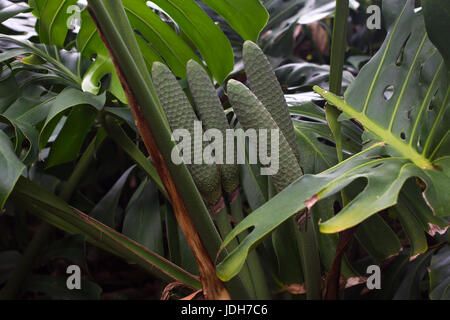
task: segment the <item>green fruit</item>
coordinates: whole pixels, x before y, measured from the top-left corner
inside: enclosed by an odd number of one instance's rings
[[[216,91],[207,73],[202,66],[193,60],[190,60],[187,65],[187,78],[190,90],[195,103],[197,112],[203,124],[204,130],[217,129],[221,131],[224,137],[226,137],[226,130],[231,128],[230,127],[224,112],[223,107],[216,93]],[[239,187],[239,168],[236,161],[235,164],[225,164],[221,165],[222,184],[226,193],[231,194]],[[223,145],[223,150],[226,150],[226,142],[224,138]],[[224,163],[226,158],[226,154],[224,154]]]
[[[247,76],[250,88],[255,95],[268,111],[282,132],[292,149],[299,163],[300,163],[300,152],[293,124],[283,92],[275,74],[267,58],[259,47],[254,43],[250,41],[246,41],[243,50],[243,58]]]
[[[203,151],[194,149],[194,122],[199,121],[189,101],[177,80],[167,66],[158,62],[154,62],[152,69],[152,76],[156,92],[160,101],[172,130],[185,129],[191,134],[191,159],[194,159],[194,151],[201,152]],[[194,180],[196,185],[208,206],[212,206],[216,205],[222,197],[222,192],[219,172],[216,165],[198,164],[186,164]],[[201,144],[199,147],[204,148]]]
[[[258,130],[265,129],[270,130],[279,128],[269,113],[258,99],[246,86],[239,82],[234,80],[229,80],[227,89],[229,98],[238,119],[241,125],[245,130],[252,129]],[[271,176],[273,182],[277,192],[281,191],[296,180],[301,177],[302,171],[296,158],[281,129],[279,132],[279,169],[277,173]],[[270,155],[272,151],[270,143],[267,148]]]

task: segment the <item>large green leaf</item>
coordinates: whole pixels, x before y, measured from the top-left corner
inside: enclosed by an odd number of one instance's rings
[[[141,1],[130,2],[130,6],[127,11],[131,23],[134,23],[142,35],[146,40],[140,36],[136,37],[148,68],[154,61],[162,61],[160,54],[179,77],[185,75],[185,64],[190,59],[198,59],[192,49],[165,23]],[[126,101],[125,97],[107,50],[100,37],[98,31],[87,10],[84,10],[81,16],[83,22],[77,37],[77,48],[86,58],[91,58],[95,55],[95,61],[89,70],[83,84],[84,90],[95,90],[98,86],[98,81],[108,73],[112,73],[111,92],[122,101]],[[152,45],[157,46],[159,55],[152,49]],[[148,41],[153,41],[151,46]]]
[[[259,0],[226,0],[222,1],[208,0],[201,0],[224,18],[236,32],[238,32],[244,40],[248,40],[257,41],[260,32],[265,26],[269,17],[268,13],[260,2]]]
[[[233,69],[233,53],[229,41],[221,30],[193,0],[152,1],[175,21],[189,41],[188,42],[147,5],[147,1],[141,0],[124,0],[123,4],[130,23],[136,32],[136,38],[148,68],[156,61],[166,62],[176,76],[184,78],[186,74],[186,63],[191,59],[201,62],[196,53],[197,49],[205,61],[210,71],[217,81],[222,82]],[[256,0],[237,1],[229,0],[220,2],[214,1],[205,2],[225,18],[235,30],[239,32],[244,39],[256,39],[267,21],[267,13],[262,5]],[[109,73],[113,75],[111,90],[120,100],[125,101],[124,95],[121,90],[119,81],[114,71],[114,67],[109,59],[108,53],[100,38],[95,25],[85,9],[82,13],[82,25],[77,38],[77,47],[84,56],[91,58],[96,54],[96,60],[92,66],[89,75],[97,80]],[[247,13],[251,11],[251,17],[240,19]],[[84,88],[88,89],[88,84],[84,84]],[[196,48],[192,48],[191,44]]]
[[[222,82],[232,70],[233,66],[233,52],[230,44],[226,36],[222,33],[220,29],[193,0],[153,0],[153,2],[170,15],[197,48],[207,64],[211,72],[218,81]],[[152,39],[148,40],[152,43]]]
[[[63,47],[68,31],[67,23],[70,16],[68,8],[77,4],[77,0],[54,0],[50,1],[46,0],[33,0],[29,2],[33,8],[35,13],[38,17],[38,24],[39,36],[42,43],[55,45],[61,48]]]
[[[11,72],[6,67],[3,71],[4,78],[0,83],[0,90],[5,93],[0,102],[0,119],[14,129],[15,135],[15,148],[17,153],[21,152],[21,158],[27,165],[37,160],[39,152],[38,143],[42,123],[47,117],[52,108],[52,104],[55,99],[55,93],[46,90],[44,86],[61,85],[75,88],[79,88],[83,71],[83,64],[79,54],[63,50],[59,51],[54,47],[42,45],[16,39],[6,36],[0,36],[3,51],[0,55],[0,60],[10,63]],[[72,160],[76,157],[85,135],[90,128],[89,121],[85,121],[90,117],[93,121],[93,115],[91,110],[83,109],[77,109],[68,118],[67,124],[56,141],[48,162],[49,166]],[[70,129],[74,128],[78,134],[74,135]],[[69,138],[71,142],[67,141],[65,137]]]
[[[216,269],[222,280],[229,280],[240,270],[250,249],[290,217],[304,208],[310,208],[318,201],[336,193],[357,179],[363,178],[367,183],[365,189],[334,217],[320,224],[320,232],[335,233],[354,226],[380,211],[395,205],[404,183],[412,177],[420,177],[426,187],[424,197],[437,217],[449,216],[450,210],[450,195],[441,191],[450,188],[450,160],[448,144],[448,117],[450,89],[442,58],[427,37],[422,14],[414,13],[414,1],[408,1],[402,6],[393,6],[385,1],[384,9],[388,14],[398,18],[390,25],[386,40],[379,52],[363,69],[345,95],[345,101],[322,89],[316,88],[318,92],[347,115],[361,123],[366,129],[365,139],[370,143],[366,149],[336,166],[317,175],[305,175],[240,223],[224,241],[223,247],[243,231],[253,227],[252,231],[230,255]],[[386,90],[392,85],[395,89],[393,95],[388,97]],[[394,12],[397,7],[402,11]]]

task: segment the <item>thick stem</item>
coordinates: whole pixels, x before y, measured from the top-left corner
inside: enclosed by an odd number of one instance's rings
[[[170,146],[172,145],[169,132],[167,128],[167,121],[163,120],[160,106],[156,103],[157,97],[152,86],[150,76],[146,74],[141,74],[142,70],[138,70],[136,65],[143,60],[127,17],[120,1],[114,0],[103,1],[99,0],[89,0],[89,11],[97,25],[101,37],[109,52],[120,80],[141,136],[158,172],[171,201],[176,218],[195,257],[198,265],[204,294],[207,299],[230,299],[230,296],[223,283],[217,278],[211,256],[214,251],[218,252],[218,246],[208,242],[211,252],[207,251],[201,240],[179,188],[185,188],[189,191],[193,182],[182,185],[178,179],[178,186],[174,180],[173,175],[168,166],[170,162]],[[188,177],[187,169],[183,173],[178,178]],[[133,59],[130,50],[136,53],[137,62]],[[187,204],[196,205],[195,199],[191,199]],[[161,137],[155,139],[154,132],[159,133]],[[150,128],[150,123],[155,124],[157,128]],[[110,41],[115,42],[117,46],[110,45]],[[117,28],[117,24],[121,25],[120,32]],[[149,101],[151,105],[143,105]],[[163,154],[160,147],[165,148]],[[128,35],[125,40],[123,33]],[[127,62],[131,64],[129,69]],[[169,145],[163,145],[166,141]],[[114,19],[110,16],[114,14]],[[220,237],[218,241],[220,247]]]
[[[349,0],[336,0],[335,16],[333,28],[331,54],[330,77],[330,91],[337,95],[341,95],[342,88],[343,68],[345,60],[345,55],[347,44],[347,20],[349,13]],[[337,121],[340,113],[336,107],[328,104],[326,106],[326,118],[335,139],[338,159],[339,163],[343,161],[341,124]],[[327,278],[324,297],[329,300],[336,293],[335,297],[337,300],[340,275],[340,268],[342,257],[342,253],[336,255],[333,263],[333,267],[330,272]],[[342,190],[341,195],[343,206],[348,202],[347,194]],[[340,243],[342,237],[340,234]]]

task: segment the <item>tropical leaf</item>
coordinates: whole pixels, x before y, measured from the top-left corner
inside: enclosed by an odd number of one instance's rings
[[[70,17],[70,12],[68,9],[72,6],[77,5],[77,0],[59,0],[55,1],[41,0],[32,0],[30,3],[34,10],[34,14],[38,17],[38,24],[39,36],[42,43],[46,44],[55,45],[61,49],[64,45],[68,31],[68,21]]]
[[[186,78],[186,63],[191,59],[201,62],[191,45],[195,46],[205,61],[210,71],[217,81],[222,82],[233,69],[234,61],[232,48],[229,41],[221,30],[193,0],[152,1],[157,7],[172,18],[188,39],[188,42],[180,35],[155,12],[147,5],[147,1],[141,0],[124,0],[123,4],[130,23],[135,31],[137,40],[148,69],[149,69],[154,61],[166,62],[176,76]],[[89,91],[89,82],[94,83],[110,72],[112,75],[111,92],[124,102],[126,101],[107,51],[87,10],[84,10],[81,14],[82,25],[77,37],[77,48],[86,57],[90,59],[95,55],[95,61],[88,74],[91,80],[82,87]],[[214,1],[206,1],[205,3],[218,13],[245,39],[255,40],[264,26],[268,18],[266,10],[257,0],[244,0],[237,1],[229,0],[220,2]],[[241,19],[247,12],[251,12],[251,18]],[[53,1],[62,3],[63,0]]]
[[[448,153],[448,118],[450,88],[446,74],[443,59],[427,37],[422,14],[414,14],[414,1],[406,1],[403,6],[393,6],[386,1],[383,9],[398,18],[390,26],[386,40],[379,52],[363,69],[355,81],[346,92],[345,101],[322,89],[316,88],[317,92],[345,113],[347,117],[356,119],[366,130],[365,139],[371,142],[367,148],[336,166],[317,175],[305,175],[240,223],[225,240],[222,247],[243,231],[253,227],[252,231],[230,255],[217,268],[219,278],[229,280],[239,271],[250,249],[291,216],[305,208],[310,208],[320,200],[334,194],[357,179],[363,178],[367,183],[365,189],[334,217],[320,224],[320,232],[335,233],[356,225],[380,211],[393,206],[398,202],[398,196],[405,182],[412,177],[419,177],[426,187],[424,197],[437,217],[449,216],[450,210],[450,199],[448,194],[440,191],[450,188],[450,157]],[[391,86],[395,87],[394,95],[388,96],[385,90]],[[401,11],[396,13],[392,12],[397,8]]]
[[[4,52],[0,54],[0,61],[10,63],[11,70],[3,68],[4,79],[0,85],[0,90],[5,90],[5,95],[0,102],[0,120],[15,129],[15,148],[18,153],[22,147],[22,142],[27,141],[28,148],[22,152],[21,157],[25,164],[30,164],[36,160],[46,141],[42,142],[40,150],[38,143],[42,128],[42,123],[48,116],[57,118],[51,125],[50,120],[44,124],[45,134],[47,140],[61,117],[59,113],[54,114],[54,102],[64,109],[64,101],[68,95],[75,94],[68,101],[75,97],[86,95],[79,90],[84,67],[80,54],[63,50],[59,51],[54,47],[31,43],[6,36],[0,36],[0,41]],[[47,164],[51,166],[70,161],[76,157],[97,113],[90,108],[74,108],[68,117],[65,125],[54,142]],[[61,85],[69,87],[57,100],[55,94],[44,86]],[[76,130],[79,134],[73,135],[71,129]],[[87,100],[81,98],[80,104]],[[90,101],[91,105],[98,105]],[[19,60],[12,61],[13,57]]]
[[[40,134],[39,139],[39,147],[41,151],[47,144],[53,131],[61,119],[65,111],[72,109],[56,139],[53,143],[51,149],[48,159],[47,167],[56,165],[74,160],[77,156],[98,112],[101,111],[105,103],[106,95],[95,96],[89,93],[82,92],[73,88],[66,88],[56,97],[50,109]],[[73,134],[74,131],[78,134]]]
[[[221,15],[236,32],[245,40],[257,41],[259,34],[266,24],[269,17],[268,13],[258,0],[227,0],[223,1],[205,0],[201,0],[207,5],[216,12]]]

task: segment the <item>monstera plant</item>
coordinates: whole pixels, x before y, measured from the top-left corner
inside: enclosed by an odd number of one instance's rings
[[[163,297],[221,299],[335,299],[339,298],[420,299],[425,291],[431,299],[449,299],[448,231],[450,208],[450,139],[449,135],[450,49],[441,31],[449,26],[450,5],[444,0],[424,0],[419,8],[413,0],[383,1],[384,43],[359,71],[346,63],[349,8],[356,12],[361,1],[157,0],[89,0],[84,4],[75,0],[31,0],[27,3],[0,0],[0,207],[4,208],[0,221],[0,230],[28,232],[24,217],[31,214],[42,222],[30,242],[24,236],[1,240],[0,268],[5,261],[5,276],[0,276],[0,298],[11,299],[32,292],[56,299],[100,298],[102,289],[89,271],[86,251],[96,247],[159,279],[164,285]],[[198,164],[174,161],[173,152],[177,147],[173,134],[179,130],[194,135],[213,131],[220,134],[239,129],[261,131],[274,130],[280,134],[278,144],[251,145],[243,136],[236,136],[234,151],[225,156],[235,162]],[[297,29],[317,21],[332,29],[330,66],[293,60],[274,70],[273,65],[281,62],[268,56]],[[44,275],[35,267],[57,258],[67,259],[83,268],[83,290],[76,293],[65,289],[65,277]],[[277,173],[262,175],[268,163],[250,161],[252,149],[269,154],[279,152]],[[371,292],[364,290],[369,266],[381,266],[383,277],[382,289]],[[35,30],[22,30],[18,21],[35,22]],[[190,140],[188,156],[204,146]],[[235,153],[244,149],[243,158]]]

